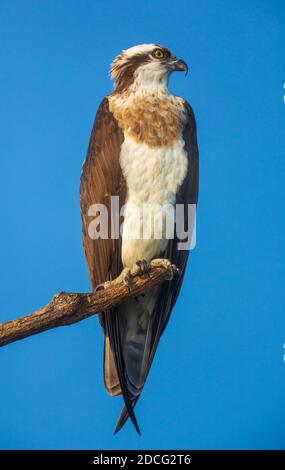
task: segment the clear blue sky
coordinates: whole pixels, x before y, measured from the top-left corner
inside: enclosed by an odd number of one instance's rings
[[[271,0],[128,1],[0,0],[0,114],[1,144],[0,174],[1,216],[0,253],[1,299],[0,322],[15,318],[46,303],[57,290],[88,291],[89,283],[82,251],[78,192],[80,174],[96,109],[102,97],[113,89],[108,75],[110,62],[120,50],[142,42],[156,42],[164,44],[189,63],[189,77],[178,74],[170,80],[172,89],[191,103],[197,115],[201,161],[200,198],[196,248],[193,252],[182,292],[160,346],[147,383],[136,411],[143,434],[139,438],[129,423],[118,436],[111,435],[122,404],[121,399],[112,399],[104,392],[102,372],[102,335],[95,316],[74,326],[50,331],[1,349],[0,426],[0,447],[5,449],[196,448],[285,448],[285,364],[283,360],[285,337],[285,260],[284,239],[285,165],[284,42],[285,5],[283,1]]]

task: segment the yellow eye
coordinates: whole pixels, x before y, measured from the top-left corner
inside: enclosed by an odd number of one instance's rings
[[[162,50],[158,49],[156,49],[153,54],[155,58],[161,59],[164,58],[164,52]]]

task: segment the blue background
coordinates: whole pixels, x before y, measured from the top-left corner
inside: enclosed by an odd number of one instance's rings
[[[285,438],[285,354],[284,281],[285,276],[284,223],[285,119],[284,82],[285,5],[283,1],[269,0],[130,1],[0,0],[0,41],[1,217],[0,250],[1,301],[0,320],[5,321],[27,313],[46,303],[57,290],[88,291],[89,283],[82,251],[78,192],[80,174],[96,109],[102,97],[113,89],[108,74],[110,62],[120,50],[143,42],[160,42],[189,63],[190,73],[186,80],[180,73],[171,79],[171,88],[193,105],[198,120],[201,161],[200,199],[196,248],[192,253],[182,293],[161,343],[142,397],[136,409],[143,434],[139,438],[129,423],[118,436],[111,435],[122,404],[121,398],[112,399],[104,392],[102,372],[102,336],[96,316],[73,326],[50,331],[1,349],[0,426],[0,447],[6,449],[99,448],[211,448],[285,448]]]

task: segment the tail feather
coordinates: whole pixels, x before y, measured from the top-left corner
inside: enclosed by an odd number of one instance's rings
[[[147,372],[144,377],[144,382],[146,379],[149,371],[156,351],[159,339],[159,333],[162,329],[162,317],[158,316],[157,318],[153,318],[152,328],[156,333],[153,338],[153,342],[151,345],[151,350],[150,354],[148,358]],[[129,415],[128,410],[126,406],[124,406],[117,421],[115,429],[114,434],[117,434],[122,428],[128,419]],[[139,390],[137,395],[132,401],[132,407],[134,408],[140,396],[141,390]]]
[[[108,393],[112,396],[117,396],[121,394],[121,389],[114,357],[110,343],[110,339],[107,333],[105,331],[104,348],[104,379],[105,387]]]
[[[118,433],[124,425],[129,417],[129,414],[127,409],[126,406],[124,406],[121,412],[117,422],[116,425],[114,432],[114,435]],[[134,408],[139,398],[139,396],[132,400],[132,407]]]
[[[130,299],[119,306],[114,308],[110,311],[106,312],[105,347],[105,382],[107,390],[114,396],[121,392],[124,398],[125,406],[122,411],[118,420],[115,430],[115,434],[120,430],[125,423],[128,417],[130,417],[136,430],[140,434],[139,428],[134,411],[134,408],[144,386],[150,365],[150,358],[152,357],[154,342],[157,334],[156,327],[158,319],[154,313],[160,291],[160,287],[155,287],[143,297],[136,299]]]
[[[128,391],[126,380],[124,373],[124,367],[120,341],[118,314],[118,309],[114,309],[106,314],[106,319],[108,331],[110,336],[111,344],[114,354],[117,369],[118,377],[120,382],[121,390],[124,400],[127,411],[132,421],[135,428],[139,435],[141,434],[131,401],[131,398]]]

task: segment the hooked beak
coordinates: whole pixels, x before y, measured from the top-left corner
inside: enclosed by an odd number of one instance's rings
[[[188,72],[188,67],[187,63],[183,60],[179,59],[181,60],[175,60],[171,62],[168,64],[168,68],[172,71],[184,71],[186,76]]]

